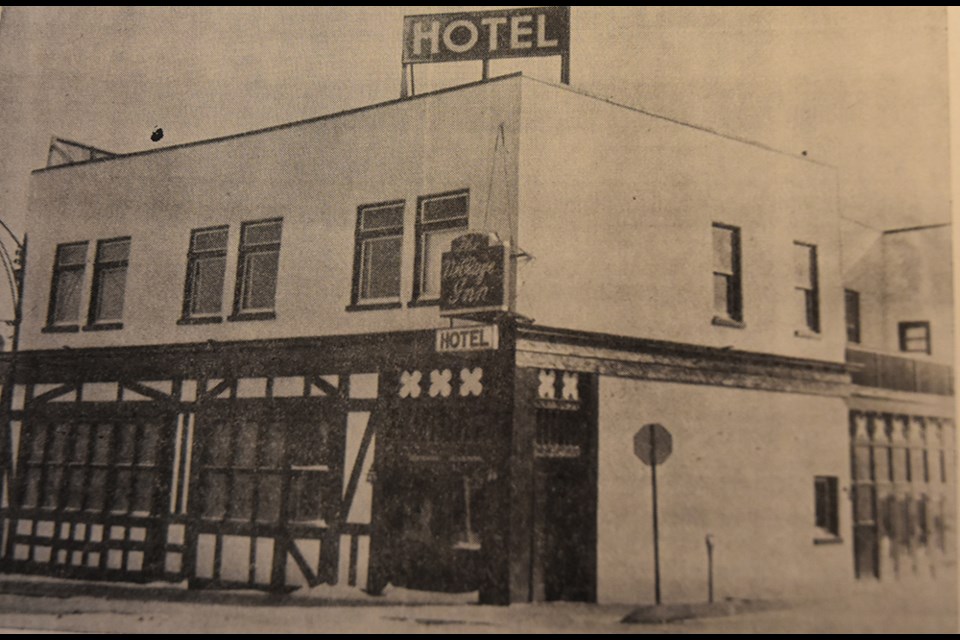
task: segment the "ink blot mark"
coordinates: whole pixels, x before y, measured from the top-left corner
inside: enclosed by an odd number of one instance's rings
[[[159,127],[156,127],[151,134],[151,141],[156,142],[162,139],[164,135],[163,129]]]

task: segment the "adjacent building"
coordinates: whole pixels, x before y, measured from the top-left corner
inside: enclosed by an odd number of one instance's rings
[[[188,579],[192,585],[284,589],[330,582],[377,592],[387,586],[473,592],[490,603],[559,599],[630,603],[655,599],[652,468],[637,458],[635,435],[644,425],[659,424],[671,435],[669,455],[656,468],[661,589],[664,601],[705,600],[711,570],[717,597],[790,597],[880,574],[888,550],[902,566],[903,546],[883,547],[886,524],[859,505],[908,491],[912,523],[926,522],[926,549],[952,538],[950,384],[929,388],[927,360],[952,352],[949,307],[920,316],[907,268],[940,298],[950,285],[912,256],[914,232],[884,235],[879,266],[843,267],[833,168],[518,74],[235,136],[124,155],[95,150],[77,161],[52,163],[32,176],[20,351],[7,359],[4,568],[9,571],[141,581]],[[463,318],[441,315],[443,255],[468,240],[505,248],[503,308]],[[925,320],[928,353],[913,359],[915,388],[890,390],[871,382],[865,349],[890,349],[892,335],[917,354]],[[907,451],[875,440],[904,421],[928,443],[910,450],[909,481],[894,474],[891,495],[875,461],[865,477],[860,456]],[[930,553],[931,568],[950,561]]]

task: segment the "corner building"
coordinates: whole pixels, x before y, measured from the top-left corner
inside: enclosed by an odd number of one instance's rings
[[[707,598],[706,536],[713,542],[716,597],[790,597],[854,583],[850,400],[835,172],[830,167],[530,78],[515,75],[235,136],[125,155],[94,150],[80,160],[39,170],[32,175],[22,348],[8,360],[4,566],[7,571],[138,581],[188,579],[191,585],[275,589],[331,583],[378,591],[389,584],[416,589],[479,592],[480,602],[499,603],[561,599],[612,602],[654,601],[651,469],[634,456],[634,434],[645,424],[659,423],[672,434],[672,453],[657,469],[662,596],[666,602]],[[440,263],[453,238],[476,231],[507,245],[507,312],[473,322],[439,315]],[[439,328],[481,327],[487,347],[439,348]]]

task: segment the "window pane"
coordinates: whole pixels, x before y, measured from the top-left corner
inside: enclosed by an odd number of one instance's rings
[[[81,294],[84,273],[83,269],[73,269],[59,272],[56,277],[53,323],[75,322],[79,321]]]
[[[733,230],[715,226],[713,228],[713,248],[714,262],[713,271],[730,275],[734,274],[733,246],[734,236]]]
[[[794,278],[796,287],[813,288],[812,265],[813,256],[812,247],[806,245],[794,244]]]
[[[98,273],[98,282],[95,321],[122,319],[124,300],[124,291],[127,272],[127,267],[118,267],[102,268]]]
[[[247,224],[243,226],[243,245],[267,244],[280,242],[282,225],[281,220],[261,223]]]
[[[233,466],[238,467],[255,467],[256,460],[258,432],[259,424],[251,421],[245,421],[238,424],[237,437],[235,445],[235,454]]]
[[[192,286],[190,313],[195,314],[208,314],[219,313],[222,308],[223,290],[226,262],[225,257],[210,257],[206,258],[198,258],[193,261]]]
[[[250,253],[245,258],[242,309],[246,310],[259,309],[272,309],[275,303],[276,281],[279,253],[275,251]]]
[[[392,229],[403,226],[403,209],[402,205],[396,205],[387,207],[366,208],[362,211],[361,230],[364,231]]]
[[[444,197],[427,200],[422,203],[422,222],[434,222],[462,218],[466,219],[468,212],[468,201],[466,193],[461,195]]]
[[[398,236],[364,240],[362,248],[363,269],[361,276],[361,298],[368,299],[398,298],[400,294],[400,280],[402,237]]]
[[[289,463],[294,466],[310,466],[328,463],[328,437],[330,426],[325,422],[319,421],[317,422],[298,422],[290,424],[290,439],[297,445],[291,448]]]
[[[64,245],[59,246],[57,252],[57,266],[84,265],[86,259],[87,247],[87,243]]]
[[[110,510],[114,512],[125,513],[129,511],[130,505],[129,499],[133,488],[134,477],[134,473],[130,468],[121,469],[116,472],[116,484],[114,487],[113,498],[110,504]]]
[[[207,436],[204,449],[204,465],[221,467],[230,465],[231,461],[231,457],[230,453],[233,440],[233,426],[229,423],[224,424],[210,425],[211,429]]]
[[[87,489],[87,499],[86,510],[99,511],[103,509],[104,503],[107,471],[102,469],[94,469],[90,471],[89,483]]]
[[[276,468],[280,467],[283,459],[284,441],[283,424],[273,423],[266,427],[263,439],[260,448],[260,466],[271,468]]]
[[[319,519],[321,515],[322,499],[321,489],[324,478],[323,474],[312,472],[305,472],[294,475],[291,479],[291,502],[293,510],[293,520],[306,521]]]
[[[78,424],[74,426],[74,440],[71,449],[68,453],[68,460],[75,462],[82,463],[86,463],[90,441],[91,425],[87,424]]]
[[[127,424],[123,424],[118,427],[119,445],[115,460],[120,463],[130,464],[134,462],[134,454],[137,437],[137,430],[136,425]]]
[[[226,511],[226,478],[225,474],[207,472],[204,477],[203,488],[203,516],[207,518],[219,518],[223,517]]]
[[[79,510],[83,505],[83,500],[85,484],[85,470],[81,468],[70,469],[67,477],[68,487],[67,508]]]
[[[112,425],[107,423],[100,423],[95,426],[95,434],[93,442],[94,451],[93,456],[93,462],[103,464],[108,463],[112,434]]]
[[[713,282],[714,284],[714,308],[716,313],[723,316],[729,316],[728,291],[728,282],[729,276],[718,274],[714,274]]]
[[[142,464],[154,464],[157,462],[159,455],[161,432],[162,426],[156,423],[146,423],[141,426],[140,443],[140,449],[138,457],[138,462]]]
[[[42,462],[46,445],[48,425],[43,423],[33,424],[30,450],[30,460],[34,462]]]
[[[46,476],[44,485],[42,506],[48,508],[54,508],[58,506],[59,502],[59,493],[63,476],[63,468],[58,466],[56,467],[46,467]]]
[[[235,519],[248,520],[252,519],[252,515],[254,483],[254,478],[253,474],[247,473],[236,473],[234,476],[233,486],[231,492],[232,500],[229,517]]]
[[[129,257],[130,239],[115,240],[115,241],[100,242],[98,248],[97,263],[126,261]]]
[[[440,294],[440,275],[442,254],[449,251],[452,240],[463,234],[464,228],[424,233],[422,244],[423,249],[422,258],[422,268],[420,296],[426,298],[437,298]]]
[[[36,507],[39,495],[40,482],[41,478],[41,467],[32,466],[27,469],[25,481],[23,504],[24,507]]]
[[[226,250],[228,238],[228,228],[217,229],[194,231],[191,240],[191,249],[196,252]]]
[[[261,475],[259,478],[260,491],[259,498],[259,507],[257,516],[257,520],[264,522],[272,522],[277,520],[279,515],[281,480],[279,476],[273,475]]]
[[[854,343],[860,343],[860,321],[859,298],[859,293],[855,291],[845,290],[845,315],[847,331],[847,341]]]
[[[49,462],[65,462],[69,446],[70,426],[65,424],[58,424],[53,427],[51,442],[45,459]]]
[[[136,486],[134,494],[134,501],[132,511],[150,513],[152,508],[154,486],[157,479],[157,472],[153,470],[139,470],[136,475]]]

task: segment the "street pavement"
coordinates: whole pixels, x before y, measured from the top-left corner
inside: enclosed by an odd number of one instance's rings
[[[130,633],[179,633],[183,632],[254,633],[308,632],[313,633],[565,633],[743,633],[754,632],[823,633],[827,632],[950,633],[958,631],[954,590],[932,583],[897,589],[862,589],[848,596],[794,603],[790,608],[724,617],[691,619],[667,624],[629,625],[619,622],[634,606],[572,603],[523,604],[506,607],[484,606],[453,601],[443,603],[403,603],[386,599],[373,604],[351,603],[324,595],[315,598],[293,597],[279,598],[253,593],[238,593],[207,597],[184,593],[185,600],[156,599],[151,591],[133,589],[89,596],[82,583],[40,583],[41,589],[34,583],[5,580],[0,587],[0,627],[10,630]]]

